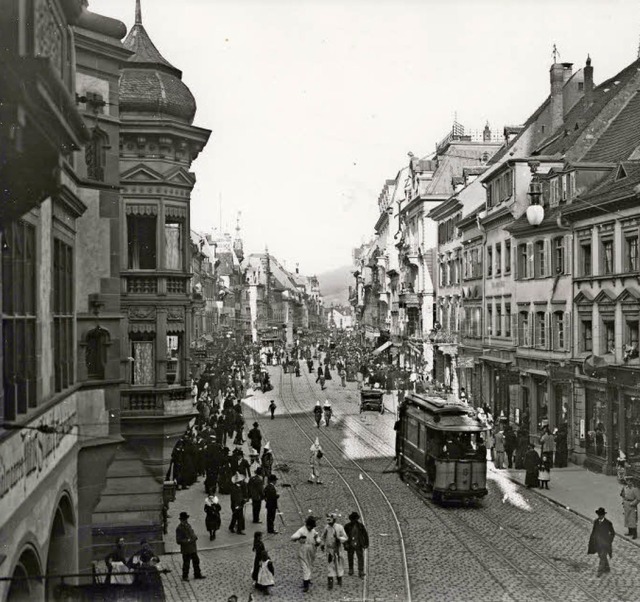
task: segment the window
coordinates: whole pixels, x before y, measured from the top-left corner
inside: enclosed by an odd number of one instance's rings
[[[495,332],[496,336],[501,336],[502,334],[502,310],[501,305],[499,302],[496,306],[496,323]]]
[[[107,134],[98,127],[93,127],[91,138],[85,149],[85,158],[87,170],[87,178],[98,181],[104,181],[105,175],[104,171],[106,162],[106,151],[109,147],[109,139]]]
[[[555,274],[565,274],[565,242],[563,237],[556,237],[553,242],[553,265]]]
[[[542,348],[546,348],[546,312],[536,312],[535,319],[535,343],[537,347]]]
[[[592,323],[591,319],[582,319],[580,325],[581,330],[580,335],[581,338],[580,343],[580,351],[585,352],[593,352],[592,329]]]
[[[615,353],[615,322],[613,318],[607,318],[602,320],[602,351],[606,354],[612,353],[611,354]]]
[[[504,274],[510,274],[511,270],[511,242],[512,241],[508,240],[504,242]]]
[[[522,346],[527,347],[531,346],[530,334],[529,321],[529,311],[520,311],[518,317],[518,323],[519,339]]]
[[[502,270],[502,247],[501,243],[498,243],[495,248],[496,249],[495,266],[495,275],[500,277]]]
[[[613,239],[605,239],[601,241],[601,259],[602,273],[603,275],[612,274],[614,270],[613,257]]]
[[[584,82],[578,82],[578,91],[583,91],[584,89]]]
[[[493,310],[492,305],[488,305],[487,308],[487,327],[486,331],[488,336],[492,336],[493,332]]]
[[[165,224],[165,268],[173,270],[183,270],[183,254],[182,250],[183,240],[183,230],[181,222],[173,221],[167,221]]]
[[[3,357],[4,419],[12,421],[37,405],[36,388],[36,266],[35,262],[36,236],[36,228],[22,220],[5,225],[2,252],[2,281]]]
[[[104,380],[107,360],[107,350],[110,339],[109,332],[105,329],[97,326],[86,334],[86,339],[85,360],[87,372],[87,378],[91,380]]]
[[[639,324],[638,320],[626,320],[626,324],[625,343],[632,346],[635,345],[637,349],[639,341]]]
[[[581,259],[580,257],[581,267],[581,275],[588,276],[592,274],[592,247],[590,241],[585,241],[580,243],[580,251]]]
[[[605,391],[594,390],[587,387],[585,396],[586,414],[586,449],[588,454],[597,456],[602,458],[606,458],[609,444],[608,436],[606,432],[607,414],[608,405]]]
[[[512,196],[513,178],[511,170],[509,170],[498,177],[496,177],[487,187],[487,206],[490,208],[502,202],[507,200]]]
[[[492,276],[493,268],[493,248],[494,247],[491,246],[487,247],[487,276],[490,277]]]
[[[553,313],[553,349],[558,350],[564,350],[565,348],[564,311],[557,311]]]
[[[511,322],[512,318],[511,311],[511,305],[509,302],[505,302],[505,316],[504,337],[511,337]]]
[[[147,216],[127,215],[127,222],[128,246],[128,267],[133,270],[156,269],[156,216]]]
[[[637,232],[625,234],[625,271],[630,272],[634,272],[638,271],[638,236]]]
[[[167,364],[167,383],[170,385],[179,385],[182,381],[181,368],[182,370],[182,346],[181,342],[182,336],[179,334],[175,334],[166,336]]]
[[[71,246],[54,238],[53,269],[53,325],[54,377],[55,391],[59,392],[67,388],[73,383],[74,367],[74,341],[73,262],[73,250]]]
[[[544,277],[547,275],[546,262],[546,254],[545,241],[537,241],[535,244],[535,268],[536,277]]]
[[[154,350],[155,342],[152,336],[144,334],[132,336],[131,345],[131,355],[133,362],[131,372],[131,384],[136,385],[153,385],[155,382],[155,369]]]

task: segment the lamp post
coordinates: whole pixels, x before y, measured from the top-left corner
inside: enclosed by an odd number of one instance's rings
[[[536,227],[540,225],[544,218],[544,208],[541,202],[542,190],[542,186],[540,182],[535,181],[532,179],[529,186],[528,196],[530,197],[530,204],[526,211],[527,219],[530,225]]]

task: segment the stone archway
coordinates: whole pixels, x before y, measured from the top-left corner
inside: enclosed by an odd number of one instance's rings
[[[23,551],[16,565],[12,576],[14,580],[11,583],[7,598],[7,602],[28,602],[34,600],[41,600],[44,596],[44,582],[41,580],[30,578],[42,574],[41,565],[37,553],[33,548],[29,547]]]
[[[76,573],[77,542],[75,520],[72,503],[67,494],[63,494],[55,511],[52,525],[47,558],[47,575],[55,575]],[[60,584],[60,579],[50,579],[47,584],[46,595],[46,600],[56,600],[56,589]]]

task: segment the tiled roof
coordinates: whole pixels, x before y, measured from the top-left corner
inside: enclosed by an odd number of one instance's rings
[[[640,161],[624,161],[605,178],[593,189],[577,198],[572,205],[578,205],[582,202],[593,205],[596,205],[606,201],[628,198],[635,195],[640,184]],[[624,169],[627,177],[621,177],[620,166]]]
[[[216,274],[224,276],[228,276],[234,273],[234,268],[233,253],[229,252],[221,252],[216,254],[216,258],[219,262],[216,268]]]
[[[592,104],[588,106],[585,97],[581,98],[565,117],[564,124],[542,143],[538,147],[534,154],[553,155],[557,154],[564,155],[575,143],[594,120],[608,104],[638,73],[640,66],[640,58],[614,76],[594,88],[592,95]]]
[[[584,157],[584,161],[617,161],[627,159],[640,144],[640,95],[637,91],[596,143]]]
[[[124,47],[134,53],[128,60],[130,63],[140,63],[166,67],[180,76],[181,72],[168,62],[161,54],[151,40],[142,23],[135,23],[123,43]]]

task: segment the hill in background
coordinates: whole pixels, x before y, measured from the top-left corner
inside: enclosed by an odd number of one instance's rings
[[[323,296],[325,307],[330,307],[332,304],[337,305],[348,305],[349,286],[354,286],[354,278],[352,272],[354,268],[350,264],[321,273],[317,275],[319,282],[321,292]]]

